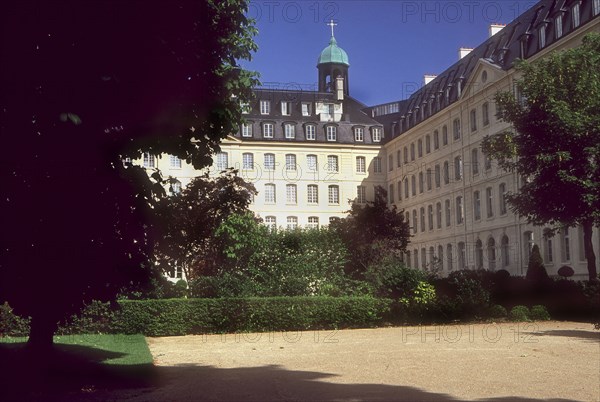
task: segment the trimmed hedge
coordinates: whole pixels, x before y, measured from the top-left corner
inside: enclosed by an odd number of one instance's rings
[[[119,333],[141,333],[148,336],[173,336],[177,335],[234,332],[254,332],[278,330],[302,330],[347,327],[358,327],[373,326],[381,322],[382,317],[388,310],[392,300],[367,297],[275,297],[268,298],[181,299],[157,300],[125,300],[119,302],[121,309],[115,315],[112,330]]]

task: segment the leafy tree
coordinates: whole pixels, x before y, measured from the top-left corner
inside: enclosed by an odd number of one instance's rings
[[[517,83],[519,97],[510,92],[501,92],[495,97],[499,108],[499,117],[513,125],[514,130],[487,137],[483,144],[484,152],[497,160],[502,168],[518,173],[524,181],[518,192],[508,195],[508,201],[515,212],[523,216],[531,223],[539,225],[552,225],[556,228],[583,225],[584,246],[590,280],[596,280],[597,272],[592,241],[592,229],[600,223],[600,73],[600,34],[591,33],[584,37],[582,45],[576,48],[554,53],[532,63],[521,61],[515,66],[522,77]]]
[[[393,254],[399,257],[405,251],[409,241],[410,235],[408,223],[404,221],[403,211],[398,211],[395,205],[389,208],[386,200],[387,194],[386,190],[378,186],[375,192],[375,200],[364,205],[353,203],[348,217],[333,222],[330,226],[339,233],[346,244],[351,254],[350,262],[352,274],[360,276],[374,262]]]
[[[221,139],[234,130],[242,120],[239,103],[249,100],[255,76],[239,67],[238,60],[249,58],[256,47],[252,40],[256,30],[244,14],[248,4],[241,0],[222,0],[151,2],[110,0],[87,2],[72,0],[48,1],[11,1],[3,2],[0,11],[0,133],[10,147],[0,158],[0,177],[3,184],[0,196],[0,220],[5,228],[0,236],[0,301],[8,301],[18,315],[32,317],[29,345],[47,349],[52,345],[52,336],[58,320],[78,311],[84,302],[95,299],[110,300],[124,284],[146,279],[155,236],[151,207],[163,190],[159,183],[151,181],[143,168],[121,163],[123,157],[138,158],[142,153],[175,155],[199,168],[208,165]]]
[[[244,181],[234,169],[228,169],[212,179],[208,174],[194,178],[186,188],[180,194],[160,200],[156,208],[161,235],[156,240],[158,262],[166,269],[176,266],[182,267],[188,278],[192,279],[196,276],[214,272],[218,263],[218,250],[213,238],[215,232],[230,215],[237,214],[247,211],[252,195],[258,194],[253,185]]]

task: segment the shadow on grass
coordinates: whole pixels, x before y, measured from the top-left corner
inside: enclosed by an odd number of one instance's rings
[[[0,344],[0,401],[46,401],[85,400],[86,394],[93,394],[100,390],[108,390],[157,387],[155,369],[151,364],[143,365],[107,365],[101,363],[107,360],[124,356],[124,354],[86,346],[58,344],[49,352],[42,355],[27,348],[25,343],[15,343],[11,344]]]
[[[30,357],[23,344],[0,345],[1,401],[124,401],[236,401],[241,400],[264,401],[312,400],[327,401],[422,401],[455,402],[460,401],[450,395],[430,392],[415,387],[380,384],[351,384],[335,383],[337,375],[323,372],[288,370],[277,365],[237,368],[219,368],[211,366],[185,365],[168,367],[103,365],[102,361],[118,357],[122,354],[82,346],[70,345],[59,345],[51,355],[43,359]],[[503,397],[480,400],[492,402],[538,402],[542,400],[514,397]],[[553,399],[554,402],[565,402],[567,399]]]

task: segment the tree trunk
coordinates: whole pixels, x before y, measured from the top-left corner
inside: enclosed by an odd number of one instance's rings
[[[596,260],[595,254],[593,248],[592,236],[593,232],[593,226],[592,221],[584,221],[583,224],[583,237],[585,254],[587,262],[589,281],[598,281],[597,273]]]
[[[50,319],[44,316],[34,315],[31,320],[31,324],[29,338],[27,344],[29,348],[42,352],[51,350],[53,346],[53,335],[57,328],[57,324]]]

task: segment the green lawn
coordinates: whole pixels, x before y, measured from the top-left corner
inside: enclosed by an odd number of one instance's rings
[[[119,389],[144,388],[155,385],[156,378],[151,354],[143,335],[110,335],[84,334],[78,335],[55,336],[55,348],[48,354],[40,355],[25,347],[27,338],[8,337],[0,338],[0,372],[4,373],[0,378],[0,400],[19,400],[23,397],[42,400],[46,397],[51,400],[80,395],[84,392]]]

